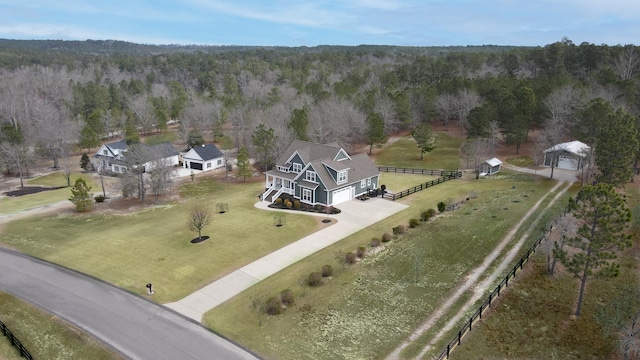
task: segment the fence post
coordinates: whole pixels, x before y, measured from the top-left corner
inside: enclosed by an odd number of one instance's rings
[[[460,330],[458,334],[458,346],[461,345],[462,330]]]

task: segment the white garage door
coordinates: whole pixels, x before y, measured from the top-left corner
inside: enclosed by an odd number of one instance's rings
[[[332,204],[335,205],[352,199],[352,187],[348,187],[339,190],[333,191],[332,196],[332,200],[333,200]]]
[[[578,159],[570,157],[564,156],[559,156],[558,163],[557,167],[563,169],[576,170],[577,168]]]

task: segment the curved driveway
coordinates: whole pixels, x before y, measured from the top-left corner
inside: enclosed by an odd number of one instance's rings
[[[77,272],[6,249],[0,249],[0,290],[14,295],[32,303],[72,323],[106,343],[126,357],[133,359],[231,359],[257,359],[257,357],[195,323],[163,307],[101,281]]]

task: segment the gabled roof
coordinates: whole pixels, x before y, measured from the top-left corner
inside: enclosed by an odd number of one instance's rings
[[[485,163],[492,167],[497,166],[502,164],[503,162],[497,158],[494,157],[494,158],[487,160],[483,163]]]
[[[576,141],[567,142],[558,144],[548,149],[544,150],[544,153],[562,150],[566,151],[573,154],[581,156],[585,156],[585,154],[590,148],[589,146],[581,142],[576,140]]]
[[[177,149],[172,144],[168,142],[158,144],[154,145],[150,145],[140,144],[148,150],[153,153],[158,154],[165,158],[178,155],[179,153]],[[128,146],[125,140],[121,140],[116,142],[105,144],[102,146],[109,151],[112,158],[121,160],[125,161],[126,153]],[[99,152],[93,156],[100,158],[107,157],[110,157],[102,154],[98,151]]]
[[[285,166],[289,163],[292,157],[297,153],[305,164],[316,160],[327,159],[333,160],[340,151],[341,147],[334,143],[330,144],[318,144],[310,142],[298,140],[294,140],[285,151],[283,156],[282,156],[277,160],[276,165]]]
[[[158,153],[165,157],[169,157],[179,155],[179,151],[174,147],[174,145],[168,142],[164,142],[159,144],[149,146],[150,149],[153,149],[153,151],[158,151]]]
[[[205,144],[207,145],[196,146],[191,149],[204,161],[210,160],[222,157],[225,155],[219,150],[215,144]]]

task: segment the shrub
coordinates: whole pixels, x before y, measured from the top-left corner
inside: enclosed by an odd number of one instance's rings
[[[446,203],[442,201],[441,201],[437,203],[437,207],[439,212],[443,213],[446,209]]]
[[[286,208],[291,209],[292,205],[292,202],[290,200],[286,199],[285,201],[284,199],[284,204]]]
[[[392,238],[391,234],[387,232],[385,232],[382,237],[382,242],[389,242]]]
[[[272,296],[266,301],[265,308],[266,313],[270,315],[277,315],[282,313],[283,311],[282,304],[280,298],[275,296]]]
[[[318,286],[322,284],[322,277],[321,273],[317,272],[311,272],[309,275],[308,281],[308,285],[314,287]]]
[[[364,257],[366,252],[366,248],[363,246],[359,246],[356,251],[356,255],[358,258],[362,258]]]
[[[357,260],[357,257],[355,253],[351,252],[350,252],[345,255],[345,263],[348,264],[355,264]]]
[[[397,237],[399,235],[400,231],[399,227],[397,226],[395,227],[393,227],[392,230],[394,237]]]
[[[427,215],[428,219],[433,218],[436,214],[436,210],[432,208],[431,208],[427,210],[426,211]]]
[[[298,200],[294,200],[293,205],[294,209],[300,209],[301,205],[300,201]]]
[[[398,226],[399,234],[401,234],[401,235],[406,233],[407,231],[407,227],[404,225],[402,224]]]
[[[379,246],[380,244],[380,239],[376,238],[372,238],[371,241],[371,247],[375,247],[374,248]]]
[[[104,195],[98,195],[94,197],[94,198],[97,203],[101,203],[104,202],[106,198],[105,199]]]
[[[321,269],[321,273],[322,277],[329,277],[333,275],[333,269],[331,265],[323,265]]]
[[[281,291],[280,295],[280,299],[282,304],[288,307],[294,304],[295,302],[295,295],[291,289],[286,289]]]
[[[281,205],[283,201],[282,198],[277,198],[274,203],[279,206]]]
[[[409,220],[409,227],[412,228],[417,228],[415,227],[419,226],[419,220],[415,218],[413,218]]]

